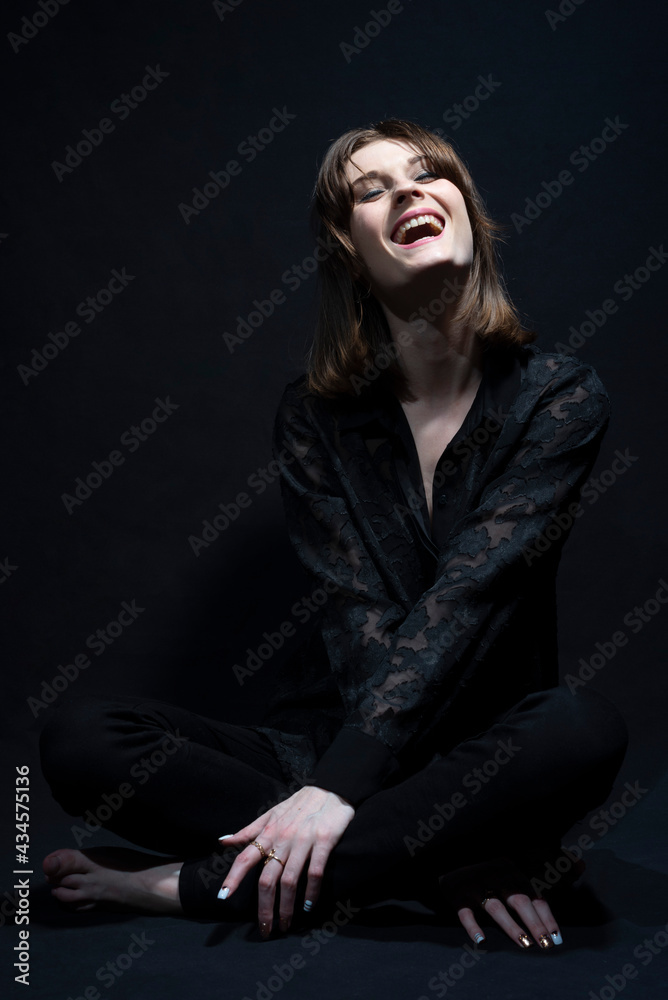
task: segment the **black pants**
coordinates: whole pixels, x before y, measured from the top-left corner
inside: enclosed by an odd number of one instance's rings
[[[561,686],[528,695],[488,731],[466,741],[363,802],[328,860],[320,898],[324,903],[353,897],[361,901],[406,896],[406,885],[476,862],[504,855],[543,857],[575,822],[607,798],[626,751],[627,729],[615,707],[600,694],[583,688],[575,696]],[[100,824],[142,847],[187,859],[180,876],[181,900],[186,914],[217,917],[253,916],[260,864],[227,902],[215,898],[237,851],[221,850],[217,837],[237,831],[293,791],[265,736],[249,728],[202,717],[172,705],[121,697],[73,700],[56,711],[41,736],[42,769],[56,799],[68,813],[83,817],[82,825],[74,827],[76,846],[85,847],[88,832]]]

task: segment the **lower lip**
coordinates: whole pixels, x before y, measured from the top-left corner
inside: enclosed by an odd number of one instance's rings
[[[394,243],[394,245],[401,249],[409,250],[418,247],[437,241],[444,235],[445,231],[445,227],[438,235],[424,238],[409,244],[404,244]]]

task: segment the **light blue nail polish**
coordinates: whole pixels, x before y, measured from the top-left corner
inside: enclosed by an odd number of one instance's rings
[[[227,834],[229,835],[224,835],[218,838],[220,840],[228,839],[229,838],[234,836],[235,835],[231,835]]]
[[[304,905],[303,903],[303,908],[306,912],[310,911],[313,905],[313,902],[309,900],[305,900]]]
[[[563,944],[563,940],[562,935],[558,932],[551,932],[551,936],[555,945],[559,945]]]
[[[228,896],[230,891],[229,887],[222,887],[219,891],[217,897],[218,899],[225,900]]]
[[[481,942],[485,940],[485,935],[479,932],[474,936],[474,942],[476,945],[481,943]]]

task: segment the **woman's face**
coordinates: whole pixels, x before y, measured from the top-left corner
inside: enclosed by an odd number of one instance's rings
[[[473,239],[471,226],[463,196],[455,184],[430,172],[427,160],[402,140],[377,140],[361,148],[347,165],[346,172],[356,195],[350,218],[350,236],[367,268],[373,292],[383,299],[385,292],[395,294],[403,289],[408,290],[415,278],[430,271],[440,282],[453,273],[468,273],[473,257]]]

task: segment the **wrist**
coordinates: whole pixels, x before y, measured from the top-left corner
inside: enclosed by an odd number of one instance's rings
[[[332,791],[324,788],[318,785],[310,784],[302,786],[305,789],[312,789],[323,793],[326,797],[334,799],[339,803],[350,807],[354,809],[351,802],[338,793]]]

